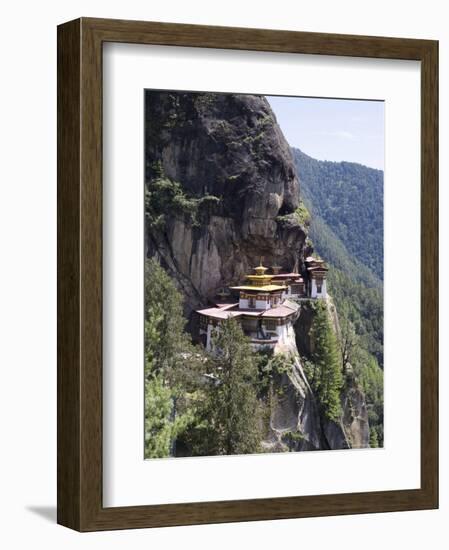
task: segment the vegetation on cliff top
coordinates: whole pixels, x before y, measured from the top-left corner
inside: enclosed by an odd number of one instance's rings
[[[216,205],[220,203],[220,198],[213,195],[206,194],[198,198],[190,196],[186,193],[180,183],[165,176],[161,163],[154,163],[152,171],[154,177],[147,181],[145,188],[145,214],[148,227],[155,229],[164,229],[168,217],[181,218],[193,226],[200,225],[199,215],[201,207],[208,205]]]
[[[276,217],[276,221],[282,224],[289,224],[291,223],[295,225],[298,224],[303,228],[309,227],[311,219],[310,213],[305,204],[301,199],[299,206],[290,214],[280,215]]]

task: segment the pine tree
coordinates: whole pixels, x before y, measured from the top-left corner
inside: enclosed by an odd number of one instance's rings
[[[194,419],[194,411],[188,409],[181,414],[177,414],[174,405],[173,391],[165,384],[160,375],[157,375],[145,381],[145,458],[160,458],[170,456],[175,441],[179,434],[183,432]]]
[[[379,366],[375,358],[362,349],[358,349],[353,361],[353,367],[356,379],[364,393],[366,398],[370,431],[370,437],[374,438],[373,431],[375,434],[376,441],[370,442],[370,446],[374,446],[383,447],[383,411],[384,407],[383,398],[383,371]]]
[[[254,453],[260,451],[260,442],[262,438],[261,427],[261,411],[257,396],[258,371],[256,358],[238,322],[233,319],[229,319],[221,324],[219,331],[215,334],[214,343],[216,354],[210,361],[213,373],[218,381],[207,393],[207,404],[205,409],[208,421],[207,437],[210,454],[241,454]]]
[[[198,383],[198,352],[193,347],[188,336],[184,331],[185,322],[182,309],[182,297],[167,274],[155,260],[147,260],[145,274],[145,458],[170,456],[176,437],[193,421],[194,413],[185,400],[185,394]]]
[[[313,386],[319,401],[322,411],[327,418],[334,421],[338,420],[342,412],[340,398],[340,392],[343,382],[339,348],[336,336],[332,328],[327,309],[325,304],[318,303],[316,309],[316,314],[313,326],[313,333],[314,349],[313,353],[314,373]]]
[[[146,264],[145,285],[145,349],[146,359],[153,373],[162,373],[164,378],[171,377],[173,371],[178,369],[179,365],[184,365],[183,353],[190,349],[190,339],[184,330],[186,321],[183,315],[183,304],[181,295],[168,275],[155,259],[149,259]]]
[[[369,442],[369,446],[372,448],[377,448],[379,447],[379,443],[378,438],[377,431],[375,427],[370,427],[370,429],[369,436],[370,434]]]

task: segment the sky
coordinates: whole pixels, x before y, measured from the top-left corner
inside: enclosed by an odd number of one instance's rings
[[[308,155],[318,160],[343,161],[356,162],[374,168],[384,170],[384,102],[378,101],[296,97],[266,96],[276,116],[278,122],[290,146],[299,148]]]

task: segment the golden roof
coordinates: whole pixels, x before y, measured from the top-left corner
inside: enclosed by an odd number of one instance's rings
[[[269,284],[272,279],[272,276],[266,275],[247,275],[246,278],[252,283],[256,286],[262,286],[266,284]]]
[[[244,284],[240,286],[234,286],[229,288],[233,290],[250,291],[272,292],[279,291],[284,291],[286,286],[282,283],[272,284],[273,275],[268,275],[264,273],[269,269],[261,264],[263,263],[260,261],[260,265],[254,268],[256,274],[245,275],[248,282],[248,284]]]
[[[233,290],[249,290],[267,292],[279,291],[283,291],[285,290],[285,286],[270,284],[266,284],[268,285],[243,285],[241,286],[229,287]]]
[[[259,266],[255,267],[254,270],[256,274],[248,275],[245,278],[258,287],[269,284],[272,278],[272,275],[266,275],[265,272],[269,269],[263,265],[261,260]]]

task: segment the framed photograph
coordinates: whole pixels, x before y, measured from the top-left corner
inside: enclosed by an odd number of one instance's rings
[[[58,523],[80,531],[86,531],[426,509],[438,507],[438,43],[434,41],[82,18],[58,26]]]

